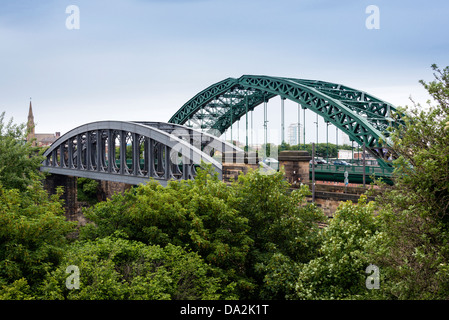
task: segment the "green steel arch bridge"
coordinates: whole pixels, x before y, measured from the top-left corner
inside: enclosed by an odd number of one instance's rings
[[[388,128],[403,124],[400,115],[396,114],[396,120],[391,117],[397,110],[393,105],[365,92],[340,84],[316,80],[301,79],[255,75],[244,75],[238,78],[227,78],[210,86],[197,94],[187,102],[170,118],[169,122],[207,131],[218,136],[222,134],[237,121],[246,115],[246,146],[248,146],[248,113],[262,104],[266,110],[268,100],[277,96],[281,97],[282,117],[283,117],[284,100],[290,100],[322,117],[327,124],[332,124],[349,136],[350,140],[361,146],[365,147],[367,152],[373,155],[380,167],[371,167],[353,166],[346,168],[329,165],[316,165],[316,179],[334,181],[344,181],[344,171],[349,171],[349,181],[356,183],[361,183],[364,170],[368,183],[372,174],[384,178],[388,181],[392,171],[392,166],[391,162],[395,157],[391,148]],[[267,117],[264,109],[265,143],[267,133],[266,129]],[[284,118],[280,127],[284,128]]]
[[[349,182],[360,183],[364,175],[369,183],[371,174],[388,180],[392,171],[392,161],[396,156],[391,148],[388,128],[404,124],[397,113],[394,121],[391,115],[397,111],[394,106],[365,92],[342,85],[324,81],[253,75],[244,75],[239,78],[228,78],[212,85],[198,93],[188,101],[169,119],[168,123],[139,121],[135,122],[115,121],[102,121],[83,125],[70,131],[58,139],[44,154],[46,158],[40,169],[51,173],[137,184],[153,178],[165,185],[171,179],[192,179],[195,175],[195,169],[202,161],[209,162],[216,171],[221,175],[221,165],[213,156],[215,151],[243,151],[237,147],[218,138],[241,117],[246,116],[246,146],[248,146],[248,113],[260,105],[264,106],[265,142],[267,133],[267,103],[271,98],[279,96],[283,107],[284,100],[290,100],[322,117],[326,123],[334,125],[356,143],[361,146],[377,160],[378,166],[353,166],[345,168],[331,165],[318,165],[314,168],[317,180],[344,181],[344,171],[349,172]],[[131,152],[127,153],[128,145]]]

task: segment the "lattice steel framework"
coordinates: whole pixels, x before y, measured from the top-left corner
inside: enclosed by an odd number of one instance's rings
[[[58,139],[44,154],[46,158],[40,169],[51,173],[134,184],[144,183],[153,178],[165,186],[169,180],[192,179],[196,173],[195,168],[203,161],[211,164],[221,177],[222,167],[220,163],[211,156],[216,152],[233,152],[242,150],[211,135],[184,126],[157,122],[139,122],[101,121],[83,125],[70,131]]]
[[[181,124],[191,127],[208,131],[217,135],[221,134],[244,115],[261,104],[276,96],[293,101],[323,117],[325,121],[333,124],[349,136],[351,140],[361,145],[365,143],[367,150],[377,158],[380,165],[384,167],[391,167],[390,161],[391,157],[387,127],[401,125],[401,120],[392,121],[391,113],[397,111],[394,106],[365,92],[342,85],[323,81],[252,75],[244,75],[239,78],[228,78],[210,86],[196,95],[180,108],[170,119],[168,123]]]

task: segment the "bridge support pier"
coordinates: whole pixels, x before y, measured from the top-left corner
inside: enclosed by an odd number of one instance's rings
[[[309,176],[309,162],[312,158],[307,151],[286,150],[280,152],[278,158],[279,164],[279,168],[284,168],[286,180],[294,187],[299,187],[301,183],[308,184],[310,179]]]
[[[134,185],[119,182],[107,181],[102,180],[104,181],[99,181],[100,185],[100,191],[99,189],[101,201],[105,201],[107,199],[111,198],[114,194],[118,193],[122,194],[126,191],[130,189]]]
[[[89,204],[85,202],[78,202],[78,190],[77,177],[55,174],[49,174],[43,182],[44,188],[49,194],[55,194],[56,190],[59,186],[64,188],[64,192],[61,198],[64,200],[65,216],[68,221],[76,221],[83,226],[87,222],[86,219],[82,213],[82,207],[88,206]],[[122,194],[133,186],[129,184],[109,181],[105,181],[97,180],[99,184],[97,195],[99,201],[104,201],[117,193],[122,193]]]
[[[62,175],[55,174],[51,174],[43,181],[44,189],[50,194],[56,194],[56,189],[60,186],[64,188],[64,192],[61,198],[64,200],[65,213],[67,220],[72,221],[79,221],[79,217],[77,217],[77,177]]]

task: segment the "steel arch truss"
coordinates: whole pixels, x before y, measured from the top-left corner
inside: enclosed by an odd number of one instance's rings
[[[217,151],[222,152],[243,151],[230,144],[222,141],[212,135],[179,125],[156,122],[141,122],[101,121],[83,125],[72,130],[58,139],[44,154],[46,158],[41,167],[42,171],[58,174],[134,184],[145,183],[151,178],[155,179],[165,186],[169,180],[192,179],[196,174],[195,168],[203,161],[211,164],[221,179],[222,165],[211,156]]]
[[[392,121],[391,113],[397,111],[394,106],[365,92],[341,85],[322,81],[264,76],[244,75],[237,79],[229,78],[210,86],[196,95],[179,109],[168,122],[176,124],[183,124],[194,128],[210,130],[214,134],[220,135],[235,122],[248,112],[253,110],[259,105],[276,96],[299,103],[304,108],[309,109],[323,117],[325,121],[333,124],[349,136],[351,140],[361,145],[365,144],[367,150],[377,158],[380,165],[384,167],[391,167],[391,161],[392,155],[390,149],[387,128],[402,124],[401,120]]]

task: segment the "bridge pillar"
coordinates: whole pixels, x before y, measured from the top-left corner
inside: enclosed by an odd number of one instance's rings
[[[100,183],[100,199],[98,200],[104,201],[107,199],[111,198],[114,194],[122,194],[133,187],[133,185],[119,182],[105,181],[104,179],[103,181],[99,181]]]
[[[286,150],[280,152],[278,158],[279,164],[279,168],[284,168],[286,178],[289,183],[294,187],[299,187],[301,183],[308,184],[310,179],[309,176],[309,162],[312,158],[307,151]]]
[[[51,174],[43,180],[44,189],[50,194],[56,194],[56,189],[59,185],[64,188],[64,192],[61,198],[64,200],[65,213],[67,220],[72,221],[77,221],[79,220],[76,213],[77,211],[77,178],[72,176],[61,175],[55,174]]]
[[[224,152],[222,156],[222,180],[225,182],[231,182],[231,180],[237,180],[240,172],[242,172],[245,174],[251,169],[259,169],[259,158],[257,152]]]

